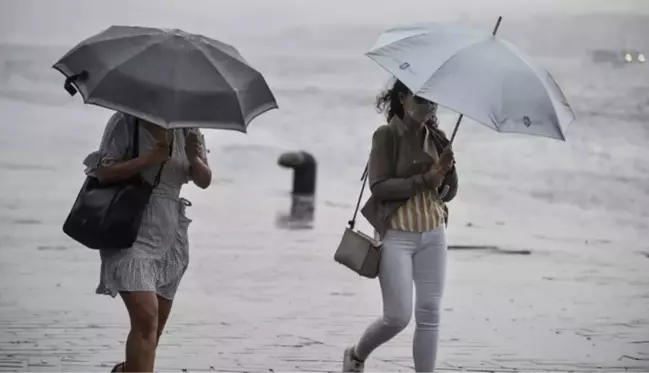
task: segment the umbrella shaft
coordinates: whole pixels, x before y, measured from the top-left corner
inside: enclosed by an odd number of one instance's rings
[[[450,144],[452,144],[455,138],[459,128],[461,122],[463,118],[463,114],[460,114],[456,123],[456,125],[453,132],[450,140]]]

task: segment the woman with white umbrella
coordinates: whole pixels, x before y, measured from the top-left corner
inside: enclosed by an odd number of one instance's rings
[[[567,127],[576,118],[566,98],[553,77],[510,43],[495,37],[501,22],[501,17],[490,35],[453,25],[434,24],[393,28],[382,33],[367,55],[398,79],[392,90],[378,102],[390,101],[389,124],[375,131],[368,170],[372,195],[362,212],[383,238],[379,272],[384,304],[384,316],[368,328],[357,344],[344,352],[343,371],[360,372],[364,367],[364,361],[374,349],[389,340],[406,327],[411,317],[413,279],[416,287],[415,317],[417,322],[413,348],[416,372],[433,372],[435,365],[438,335],[440,302],[444,286],[446,247],[442,218],[446,218],[445,202],[454,197],[457,181],[452,152],[450,146],[465,115],[497,131],[548,137],[564,141]],[[431,102],[436,102],[461,114],[449,142],[435,127],[423,125],[431,114],[425,110]],[[429,134],[441,135],[431,136],[438,152],[425,152]],[[423,162],[425,153],[429,155],[428,163]],[[437,188],[446,183],[450,188]]]
[[[416,329],[413,344],[414,363],[417,372],[432,372],[435,365],[439,327],[441,299],[445,282],[447,246],[445,236],[445,225],[447,217],[446,203],[453,199],[457,191],[458,180],[453,153],[443,132],[437,128],[436,104],[416,96],[400,81],[396,81],[393,87],[378,97],[377,107],[387,113],[388,124],[381,127],[374,132],[368,170],[371,195],[362,212],[378,233],[383,242],[379,272],[379,277],[383,300],[383,316],[370,325],[355,346],[347,349],[344,354],[343,372],[363,372],[365,359],[377,348],[397,335],[409,324],[413,311],[413,283],[416,290],[415,311]]]

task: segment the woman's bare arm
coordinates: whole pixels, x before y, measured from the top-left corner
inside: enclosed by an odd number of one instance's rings
[[[190,160],[190,172],[192,180],[197,187],[204,189],[208,188],[211,184],[212,179],[212,175],[211,170],[207,162],[207,160],[197,156],[194,160]]]
[[[134,159],[120,162],[116,162],[106,166],[99,167],[94,173],[101,184],[118,182],[127,179],[143,171],[149,167],[157,164],[150,153]]]
[[[185,152],[190,165],[190,170],[189,170],[191,178],[194,184],[200,188],[205,189],[210,186],[212,179],[212,174],[208,163],[204,146],[204,140],[199,131],[191,131],[186,137]]]
[[[100,183],[108,183],[121,181],[129,178],[143,171],[149,167],[163,164],[170,158],[170,146],[167,131],[151,124],[144,123],[144,128],[152,134],[156,140],[155,146],[147,153],[131,160],[113,163],[107,166],[98,168],[95,173]]]

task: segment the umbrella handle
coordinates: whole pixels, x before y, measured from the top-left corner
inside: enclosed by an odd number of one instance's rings
[[[443,199],[448,193],[448,192],[450,189],[449,185],[444,185],[438,189],[438,193],[439,197]]]
[[[73,83],[77,81],[82,81],[87,79],[88,77],[88,72],[84,70],[80,73],[72,75],[66,78],[65,82],[64,83],[64,89],[72,96],[73,96],[77,93],[77,89],[74,85]]]

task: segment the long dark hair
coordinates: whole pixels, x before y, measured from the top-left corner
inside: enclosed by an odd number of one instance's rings
[[[375,105],[378,112],[385,114],[388,122],[395,116],[402,119],[405,114],[404,108],[401,102],[400,96],[405,96],[412,91],[407,86],[398,79],[394,79],[392,87],[380,92],[376,99]],[[437,127],[438,123],[435,115],[426,124],[433,127]]]
[[[401,95],[406,96],[410,91],[399,79],[395,79],[392,87],[381,92],[377,96],[375,105],[378,112],[385,114],[388,121],[390,121],[395,115],[400,118],[403,118],[405,113],[400,98]]]

